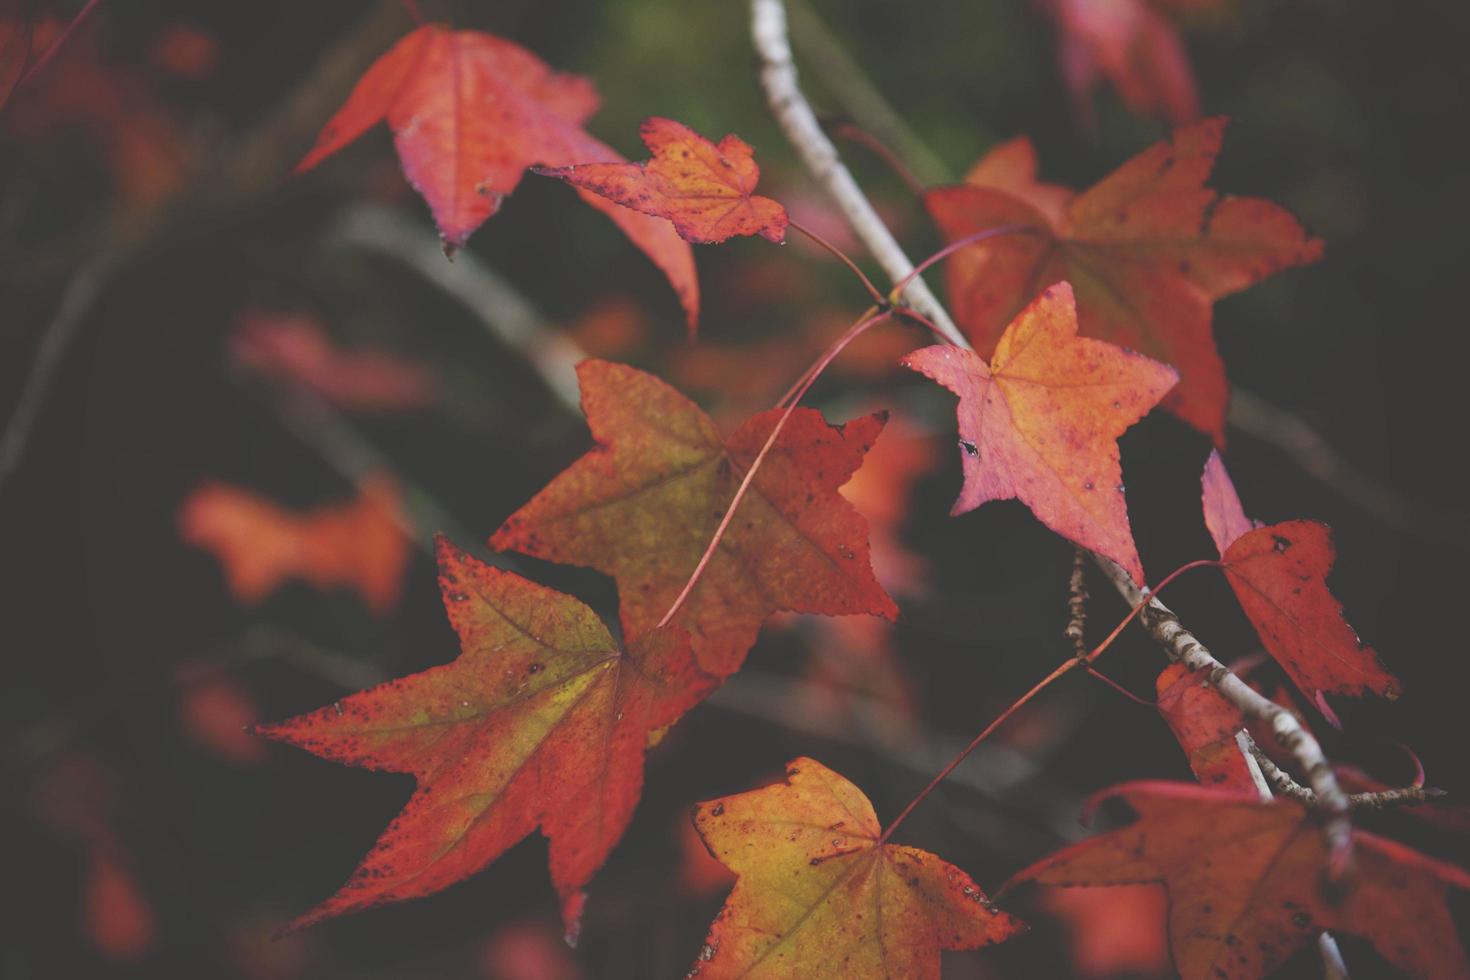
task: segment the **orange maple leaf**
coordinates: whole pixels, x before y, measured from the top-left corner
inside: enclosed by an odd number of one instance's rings
[[[871,804],[859,788],[811,758],[800,758],[787,765],[787,782],[697,805],[694,820],[707,848],[739,877],[688,976],[711,980],[729,977],[801,978],[827,976],[862,978],[898,977],[938,980],[941,949],[972,949],[1004,941],[1026,928],[1021,922],[994,908],[966,873],[925,851],[886,843]]]
[[[670,220],[681,237],[696,244],[718,244],[733,236],[758,234],[776,243],[784,242],[788,219],[785,208],[773,199],[753,194],[760,175],[750,146],[733,134],[726,135],[717,145],[680,122],[655,116],[644,121],[639,132],[653,159],[636,163],[587,163],[555,168],[535,168],[537,173],[563,180],[639,212]]]
[[[1266,649],[1303,693],[1315,701],[1329,720],[1336,721],[1323,693],[1357,696],[1369,693],[1396,699],[1401,685],[1383,668],[1373,648],[1365,646],[1343,616],[1341,606],[1329,591],[1325,580],[1336,558],[1330,528],[1316,521],[1296,520],[1265,526],[1246,518],[1233,484],[1217,452],[1208,459],[1202,479],[1202,498],[1208,527],[1220,553],[1223,570],[1241,606],[1259,634]]]
[[[1095,886],[1161,881],[1169,894],[1169,930],[1175,966],[1186,979],[1226,976],[1239,980],[1264,976],[1324,929],[1370,940],[1380,956],[1410,976],[1445,979],[1470,975],[1470,965],[1445,902],[1449,889],[1470,890],[1470,874],[1376,835],[1354,830],[1355,871],[1343,896],[1327,894],[1328,851],[1319,825],[1304,807],[1285,798],[1263,803],[1256,795],[1178,783],[1138,782],[1115,787],[1095,797],[1090,806],[1112,796],[1123,800],[1140,815],[1133,824],[1067,848],[1018,873],[1003,891],[1024,880],[1046,885]]]
[[[357,499],[299,514],[284,510],[273,502],[250,491],[217,482],[203,484],[186,499],[177,515],[181,538],[187,543],[213,552],[222,564],[231,593],[240,603],[258,603],[288,579],[300,578],[323,590],[344,586],[356,589],[375,612],[384,613],[396,606],[410,547],[400,522],[398,490],[389,478],[376,475],[364,481]]]
[[[685,633],[667,629],[632,638],[621,649],[596,614],[578,600],[485,564],[439,539],[440,584],[449,618],[461,638],[462,654],[453,662],[358,693],[312,713],[254,730],[341,763],[416,775],[416,792],[340,891],[294,922],[300,927],[360,908],[432,894],[481,870],[538,827],[548,839],[551,878],[561,897],[569,938],[575,938],[585,886],[621,837],[641,793],[644,752],[650,733],[669,726],[702,699],[714,683],[694,667]]]
[[[457,31],[431,23],[408,34],[368,69],[296,170],[307,171],[384,119],[390,127],[406,178],[428,202],[447,250],[458,249],[516,187],[526,169],[536,164],[555,166],[592,162],[622,162],[619,154],[582,130],[582,125],[596,110],[600,100],[588,79],[554,72],[539,58],[520,46],[485,32]],[[691,251],[667,223],[579,191],[586,202],[607,214],[668,277],[693,328],[698,312],[698,285]]]
[[[989,365],[973,352],[941,344],[911,353],[902,361],[960,396],[958,412],[964,483],[951,514],[959,515],[992,500],[1019,498],[1045,525],[1075,543],[1114,560],[1140,584],[1145,579],[1129,525],[1116,440],[1131,425],[1143,417],[1178,380],[1172,368],[1105,342],[1077,337],[1077,314],[1071,286],[1064,282],[1051,287],[1018,315],[1001,337]]]
[[[583,408],[597,445],[503,523],[490,540],[491,546],[600,570],[617,579],[622,623],[631,636],[658,625],[694,570],[746,472],[781,414],[774,410],[757,414],[725,440],[700,408],[656,377],[623,365],[589,359],[578,366]],[[897,608],[875,579],[870,564],[866,521],[836,492],[853,474],[884,425],[884,415],[862,416],[840,427],[829,425],[816,410],[796,409],[751,484],[710,563],[672,623],[689,631],[695,656],[704,670],[723,679],[738,669],[764,620],[775,611],[896,616]]]
[[[955,317],[978,351],[989,355],[1009,321],[1048,284],[1067,279],[1076,291],[1082,334],[1136,350],[1175,366],[1182,382],[1163,404],[1187,422],[1223,443],[1228,384],[1211,332],[1212,301],[1249,286],[1283,268],[1315,261],[1321,255],[1322,241],[1309,237],[1291,214],[1264,199],[1222,196],[1204,186],[1220,147],[1225,121],[1217,117],[1177,131],[1172,139],[1145,150],[1089,190],[1074,196],[1059,196],[1057,187],[1034,180],[1034,155],[1026,144],[1005,144],[1005,165],[977,165],[969,183],[929,190],[925,207],[951,242],[988,229],[1024,228],[963,247],[949,261],[947,276]]]

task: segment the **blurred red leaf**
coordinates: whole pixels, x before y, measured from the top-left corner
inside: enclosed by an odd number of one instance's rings
[[[355,589],[375,613],[384,614],[397,605],[403,572],[409,558],[409,543],[401,525],[398,491],[390,478],[381,475],[365,479],[355,500],[300,513],[289,512],[256,493],[218,482],[203,483],[182,503],[177,520],[183,542],[211,551],[222,564],[231,594],[243,604],[260,602],[288,579],[301,578],[321,590],[343,587]]]
[[[106,847],[94,847],[90,855],[82,890],[82,930],[89,943],[107,958],[124,963],[139,960],[151,950],[157,939],[157,928],[152,904],[143,892],[131,870]]]
[[[249,313],[242,316],[231,339],[231,351],[236,362],[268,376],[291,381],[344,408],[362,411],[394,411],[423,407],[435,400],[434,379],[428,369],[392,354],[374,350],[342,349],[335,346],[318,320],[306,313]]]
[[[1064,922],[1069,934],[1073,967],[1080,977],[1101,979],[1123,976],[1164,976],[1172,973],[1166,925],[1167,897],[1162,886],[1150,885],[1122,885],[1106,888],[1049,888],[1041,900],[1045,908]]]
[[[184,733],[205,749],[224,759],[239,765],[257,765],[266,758],[265,745],[245,730],[260,720],[255,701],[240,682],[222,672],[216,665],[205,662],[185,662],[177,670],[179,719]]]

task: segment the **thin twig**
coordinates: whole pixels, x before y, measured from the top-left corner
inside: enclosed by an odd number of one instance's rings
[[[119,256],[109,250],[97,256],[80,267],[63,291],[56,314],[44,329],[38,342],[20,394],[0,441],[0,486],[4,485],[18,467],[54,376],[67,350],[118,266]]]
[[[813,66],[817,75],[832,94],[844,103],[845,113],[883,146],[896,148],[896,159],[909,162],[903,169],[912,172],[915,181],[923,185],[947,183],[952,179],[949,168],[917,135],[902,114],[893,108],[871,82],[862,66],[849,54],[828,27],[806,2],[795,2],[791,8],[792,34],[797,47]]]
[[[1164,604],[1136,585],[1121,567],[1107,559],[1095,556],[1096,562],[1128,602],[1137,603],[1149,598],[1141,617],[1142,624],[1163,648],[1171,661],[1180,663],[1204,679],[1247,717],[1264,721],[1280,745],[1294,756],[1319,800],[1319,809],[1324,817],[1324,830],[1337,867],[1341,867],[1351,848],[1350,804],[1318,742],[1297,720],[1293,714],[1257,692],[1216,659]]]
[[[1443,791],[1418,785],[1412,785],[1386,790],[1352,794],[1348,796],[1350,808],[1354,810],[1367,809],[1371,810],[1384,809],[1401,805],[1421,805],[1435,800],[1444,795]],[[1254,742],[1249,742],[1250,753],[1275,791],[1309,808],[1318,808],[1317,795],[1310,789],[1298,783],[1293,776],[1275,764]]]
[[[1307,474],[1388,527],[1437,544],[1470,545],[1470,514],[1417,500],[1362,469],[1337,451],[1322,435],[1296,415],[1270,403],[1252,391],[1233,386],[1227,423],[1233,428],[1276,449]]]
[[[1087,652],[1085,638],[1086,604],[1089,597],[1086,589],[1085,574],[1086,551],[1080,547],[1075,550],[1073,567],[1069,582],[1069,595],[1068,600],[1069,618],[1063,634],[1071,641],[1077,657],[1085,659]]]
[[[787,33],[783,0],[751,0],[753,41],[761,63],[761,80],[770,108],[810,172],[836,198],[858,237],[865,243],[894,283],[902,280],[914,266],[840,160],[798,85]],[[1115,563],[1094,554],[1094,559],[1131,606],[1149,599],[1141,622],[1171,658],[1207,678],[1222,696],[1248,716],[1266,721],[1280,744],[1296,758],[1318,798],[1335,874],[1346,870],[1351,852],[1351,827],[1348,801],[1317,741],[1291,714],[1249,687],[1225,667],[1183,626],[1173,612],[1140,587]],[[913,282],[905,294],[911,306],[931,321],[946,340],[966,350],[970,347],[948,314],[919,279]]]
[[[29,67],[12,88],[12,94],[22,88],[50,64],[87,18],[100,6],[101,0],[88,0],[85,6],[67,25],[53,42]]]

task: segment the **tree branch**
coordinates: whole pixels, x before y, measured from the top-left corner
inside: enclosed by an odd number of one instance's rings
[[[760,79],[771,110],[812,175],[833,195],[853,229],[895,283],[910,275],[913,265],[838,156],[799,87],[790,48],[783,0],[751,0],[753,41],[760,60]],[[1318,800],[1328,844],[1341,869],[1351,852],[1350,805],[1316,739],[1288,712],[1253,690],[1210,654],[1165,605],[1153,598],[1139,619],[1172,659],[1202,676],[1245,715],[1266,722],[1279,743],[1296,758]],[[942,305],[917,278],[903,294],[914,309],[931,320],[945,340],[964,349],[971,348]],[[1149,595],[1113,562],[1094,554],[1093,558],[1130,605],[1136,605]]]
[[[808,171],[834,197],[845,217],[893,283],[906,279],[915,268],[842,161],[800,89],[790,47],[785,6],[782,0],[752,0],[752,35],[760,63],[760,78],[768,104],[790,143],[794,146]],[[915,277],[903,291],[902,301],[933,323],[938,333],[950,343],[966,347],[965,340],[948,313],[922,279]]]

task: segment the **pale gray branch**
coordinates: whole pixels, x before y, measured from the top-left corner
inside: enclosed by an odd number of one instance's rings
[[[752,0],[752,35],[760,63],[760,79],[772,113],[812,176],[831,194],[861,240],[894,284],[911,276],[914,266],[839,156],[800,89],[789,41],[785,6],[782,0]],[[915,276],[902,293],[903,302],[932,322],[945,340],[964,347],[965,341],[949,314],[921,278]]]
[[[783,0],[751,0],[753,41],[761,63],[761,80],[769,106],[812,175],[835,197],[852,227],[895,283],[910,274],[913,265],[839,158],[799,87],[790,48]],[[1222,695],[1248,717],[1266,721],[1279,743],[1296,758],[1318,800],[1328,844],[1335,854],[1348,855],[1351,845],[1350,805],[1317,741],[1292,715],[1249,687],[1216,659],[1179,621],[1174,613],[1154,597],[1140,616],[1144,626],[1172,659],[1206,678]],[[932,319],[948,342],[969,350],[970,346],[933,294],[916,279],[905,294],[914,309]],[[1094,559],[1131,606],[1141,602],[1147,595],[1113,562],[1094,554]]]

